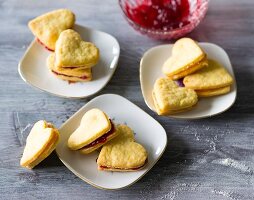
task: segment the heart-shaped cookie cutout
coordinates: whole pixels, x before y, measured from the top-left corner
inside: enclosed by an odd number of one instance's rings
[[[85,67],[89,68],[93,66],[98,62],[99,58],[99,51],[97,47],[92,43],[83,41],[81,37],[78,33],[73,30],[69,29],[64,31],[60,34],[59,38],[56,43],[55,54],[55,65],[58,67]]]
[[[161,78],[157,79],[154,85],[153,93],[152,94],[157,113],[160,115],[164,115],[168,114],[175,113],[187,110],[191,108],[197,103],[198,99],[196,92],[192,89],[181,87],[180,87],[172,80],[168,78]]]
[[[20,163],[21,166],[29,168],[32,168],[48,156],[54,150],[59,139],[59,133],[57,129],[51,124],[43,120],[41,120],[34,124],[34,125],[30,133],[27,138],[26,143],[26,145]]]
[[[38,38],[40,42],[44,44],[48,49],[53,50],[55,49],[55,44],[61,32],[67,29],[69,29],[73,27],[75,22],[75,16],[70,10],[66,9],[60,9],[42,15],[32,20],[28,23],[28,25],[33,34]]]
[[[185,75],[188,71],[188,74],[193,72],[205,66],[206,59],[206,55],[204,52],[195,41],[189,38],[182,38],[177,41],[173,46],[172,50],[172,54],[170,58],[165,62],[162,69],[163,73],[170,77],[172,77],[175,75],[179,75],[176,77],[180,78],[183,77],[178,74],[180,73],[182,74],[185,70]]]
[[[191,88],[195,90],[203,90],[216,89],[228,86],[232,84],[233,83],[233,79],[223,66],[216,61],[208,59],[208,67],[206,67],[200,70],[193,74],[186,76],[183,81],[185,87]]]
[[[134,136],[133,132],[128,126],[124,125],[118,125],[116,128],[119,135],[115,138],[104,145],[101,151],[97,160],[98,168],[99,170],[120,171],[134,171],[140,169],[144,166],[147,161],[147,152],[144,147],[140,144],[135,142],[134,140]]]

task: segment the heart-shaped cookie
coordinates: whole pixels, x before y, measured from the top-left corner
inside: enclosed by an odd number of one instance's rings
[[[136,143],[134,140],[134,136],[133,132],[128,126],[124,125],[118,125],[116,128],[119,135],[115,138],[104,145],[101,151],[97,160],[98,168],[99,170],[118,171],[133,171],[141,169],[146,164],[147,160],[147,152],[144,147],[140,144]]]
[[[154,85],[153,93],[152,94],[157,113],[160,115],[165,115],[180,112],[187,110],[191,108],[196,104],[198,100],[196,92],[192,89],[181,87],[178,86],[174,81],[169,78],[160,78],[158,79],[157,79]]]
[[[92,78],[92,72],[91,68],[67,68],[57,67],[54,65],[55,55],[56,54],[52,53],[48,56],[47,61],[47,65],[50,71],[59,78],[64,80],[78,82],[83,82],[90,81]]]
[[[54,150],[59,139],[59,133],[57,129],[51,124],[43,120],[41,120],[34,124],[34,125],[30,133],[27,138],[26,143],[26,145],[20,163],[21,166],[26,167],[31,169],[32,168],[38,164],[48,156],[49,156],[52,151]]]
[[[75,22],[75,16],[70,10],[66,9],[60,9],[42,15],[32,20],[28,23],[28,25],[33,34],[38,38],[40,42],[48,48],[48,49],[53,50],[55,49],[55,44],[61,32],[67,29],[69,29],[73,27]]]
[[[223,66],[222,66],[216,61],[212,60],[208,60],[208,67],[202,69],[198,71],[193,74],[186,76],[183,81],[185,87],[194,89],[195,90],[205,90],[216,89],[228,86],[232,84],[233,83],[233,79]]]
[[[83,154],[89,153],[93,151],[112,139],[117,135],[117,131],[115,129],[113,124],[106,114],[102,111],[96,108],[93,108],[85,113],[81,120],[79,127],[72,133],[68,140],[68,147],[72,150],[80,150]]]
[[[164,63],[162,70],[164,74],[175,80],[184,77],[185,75],[193,73],[193,72],[198,70],[203,67],[207,66],[207,62],[206,55],[204,52],[197,43],[193,40],[189,38],[183,38],[176,41],[176,42],[173,46],[172,50],[172,54],[170,58]]]
[[[69,29],[64,31],[60,34],[59,38],[56,43],[55,54],[55,65],[58,67],[81,67],[85,68],[85,67],[89,68],[93,66],[98,62],[99,58],[99,51],[97,47],[92,43],[83,41],[81,37],[78,33],[73,30]]]

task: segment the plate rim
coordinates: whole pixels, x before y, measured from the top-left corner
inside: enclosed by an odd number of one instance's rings
[[[234,104],[236,102],[237,96],[237,85],[234,70],[229,57],[226,51],[220,46],[216,44],[207,42],[197,42],[201,45],[210,45],[220,49],[224,52],[230,64],[233,74],[230,75],[232,75],[234,80],[235,94],[234,98],[231,104],[225,109],[220,112],[214,113],[214,114],[197,117],[182,117],[175,115],[166,115],[163,117],[173,118],[171,119],[188,120],[196,120],[200,119],[209,118],[223,113],[230,109]],[[169,44],[165,44],[159,45],[152,47],[145,51],[145,52],[142,56],[140,62],[139,73],[139,77],[142,95],[146,105],[147,105],[149,109],[157,114],[157,112],[152,108],[151,108],[146,99],[144,93],[143,78],[142,74],[143,74],[144,67],[141,66],[143,66],[144,58],[149,52],[157,48],[169,46],[173,46],[173,43]]]
[[[54,96],[60,97],[68,99],[78,99],[87,98],[100,92],[108,83],[111,79],[115,72],[115,71],[118,66],[118,64],[120,56],[120,52],[121,50],[120,45],[117,39],[112,35],[103,31],[96,29],[91,28],[80,24],[75,24],[74,28],[76,26],[83,28],[90,29],[88,30],[100,32],[109,36],[113,38],[114,39],[119,50],[117,54],[117,58],[115,62],[115,66],[113,69],[112,73],[111,73],[109,78],[105,83],[99,90],[94,93],[88,95],[82,96],[69,96],[57,94],[46,90],[39,87],[34,84],[30,81],[26,79],[21,69],[21,65],[23,64],[24,59],[27,55],[31,48],[37,41],[36,37],[31,41],[26,50],[24,54],[19,61],[18,66],[18,72],[23,81],[27,84],[40,91],[45,92]],[[44,50],[48,51],[47,49]]]
[[[71,165],[67,164],[64,159],[62,159],[57,150],[58,146],[58,144],[55,150],[55,151],[58,157],[65,166],[74,174],[82,180],[87,183],[99,189],[108,190],[118,190],[126,188],[134,184],[147,174],[155,165],[159,160],[164,153],[167,147],[168,142],[167,133],[163,126],[154,118],[138,106],[132,102],[128,99],[118,94],[108,93],[106,93],[98,96],[92,99],[75,112],[72,116],[67,119],[59,128],[59,130],[68,123],[68,121],[74,118],[74,116],[90,104],[94,102],[96,100],[100,98],[102,98],[106,96],[114,96],[119,98],[119,97],[131,104],[133,106],[134,106],[142,112],[151,118],[162,128],[165,138],[165,144],[162,149],[161,153],[159,155],[155,160],[151,166],[147,168],[147,170],[136,179],[130,183],[126,185],[121,187],[117,187],[113,188],[105,187],[97,185],[88,179],[83,176],[71,167]]]

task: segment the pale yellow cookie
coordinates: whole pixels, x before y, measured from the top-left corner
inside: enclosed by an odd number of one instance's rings
[[[97,63],[99,59],[99,49],[92,43],[83,41],[81,37],[78,33],[73,30],[69,29],[64,31],[60,34],[59,38],[56,43],[55,56],[55,66],[60,67],[81,67],[85,68],[85,67],[89,68],[97,64]]]
[[[193,74],[186,76],[183,81],[185,87],[194,89],[195,90],[203,90],[220,88],[228,86],[232,84],[233,83],[233,79],[223,66],[221,66],[218,62],[213,60],[209,60],[208,65],[208,67],[202,69]]]
[[[54,64],[55,53],[51,53],[47,59],[47,65],[51,72],[52,72],[59,78],[69,81],[82,82],[90,81],[92,78],[92,72],[91,68],[68,68],[56,67]]]
[[[197,63],[193,66],[192,66],[184,71],[180,72],[179,73],[172,76],[169,76],[169,78],[171,78],[173,80],[177,80],[182,78],[186,76],[195,72],[204,67],[207,67],[208,65],[208,61],[205,57],[203,60],[198,63]]]
[[[96,141],[101,139],[101,137],[105,137],[105,140],[102,140],[101,144],[104,144],[111,139],[117,135],[118,134],[115,134],[114,126],[106,114],[102,111],[96,108],[95,108],[86,112],[82,118],[79,126],[71,135],[68,140],[68,147],[72,150],[80,150],[84,153],[91,152],[90,149],[94,150],[97,148],[90,148],[92,147],[96,147],[98,148],[102,145],[98,146],[96,142]]]
[[[28,25],[33,34],[39,39],[41,43],[42,43],[48,48],[52,50],[56,49],[55,48],[55,44],[61,32],[67,29],[69,29],[73,27],[75,22],[75,16],[70,10],[66,9],[60,9],[58,10],[52,11],[35,18],[35,19],[29,21]]]
[[[134,136],[133,132],[128,126],[124,125],[118,125],[117,128],[118,133],[119,131],[119,135],[115,138],[107,143],[103,146],[101,151],[97,160],[98,168],[99,170],[118,171],[135,171],[140,169],[144,167],[147,161],[147,152],[145,148],[140,144],[134,141]]]
[[[156,109],[158,115],[165,115],[169,114],[183,111],[187,110],[192,107],[196,104],[198,100],[196,92],[192,89],[185,88],[183,87],[179,87],[174,81],[169,78],[160,78],[155,81],[152,95]]]
[[[205,62],[206,56],[204,52],[197,43],[193,40],[189,38],[184,38],[177,40],[172,49],[172,54],[170,58],[165,62],[162,68],[163,73],[170,77],[171,77],[187,70],[191,73],[192,73],[196,70],[200,69],[200,68],[206,66],[204,65],[200,65],[201,62]],[[200,66],[196,68],[196,65],[199,65]]]
[[[34,161],[28,165],[26,167],[30,169],[34,168],[37,165],[46,158],[55,150],[57,143],[59,139],[59,132],[57,135],[56,133],[52,139],[52,141],[48,143],[46,148],[44,149],[46,149],[44,153],[43,151],[43,154],[42,154]]]
[[[230,92],[230,86],[228,86],[224,87],[215,89],[201,90],[196,90],[197,95],[200,97],[208,97],[222,95]]]
[[[43,160],[50,155],[50,153],[54,150],[59,139],[59,133],[57,129],[51,124],[43,120],[41,120],[34,124],[34,125],[30,133],[27,138],[26,143],[22,157],[20,161],[20,165],[31,169],[32,168],[38,164]]]

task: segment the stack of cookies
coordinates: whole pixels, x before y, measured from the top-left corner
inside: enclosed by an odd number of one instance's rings
[[[230,92],[230,86],[233,82],[233,79],[223,66],[216,61],[208,59],[206,54],[196,42],[189,38],[181,38],[173,46],[172,51],[172,55],[167,59],[162,68],[163,73],[168,77],[157,79],[154,85],[152,96],[156,110],[159,115],[166,115],[185,111],[191,109],[198,101],[198,97],[207,97],[221,95]],[[175,82],[180,82],[183,87],[181,87]]]
[[[47,65],[50,70],[59,78],[65,80],[73,82],[81,82],[90,81],[92,78],[92,67],[96,65],[99,59],[99,51],[97,47],[92,43],[83,41],[80,35],[73,30],[69,29],[62,32],[59,37],[56,43],[55,49],[55,53],[50,54],[47,60]]]
[[[97,47],[93,44],[89,42],[83,41],[80,35],[72,29],[75,23],[75,15],[70,10],[66,9],[60,9],[42,15],[32,20],[28,24],[29,28],[36,37],[38,42],[44,46],[47,49],[55,53],[50,54],[47,60],[47,65],[51,72],[59,78],[71,82],[81,82],[90,81],[92,78],[92,67],[96,65],[99,59],[99,51]]]

